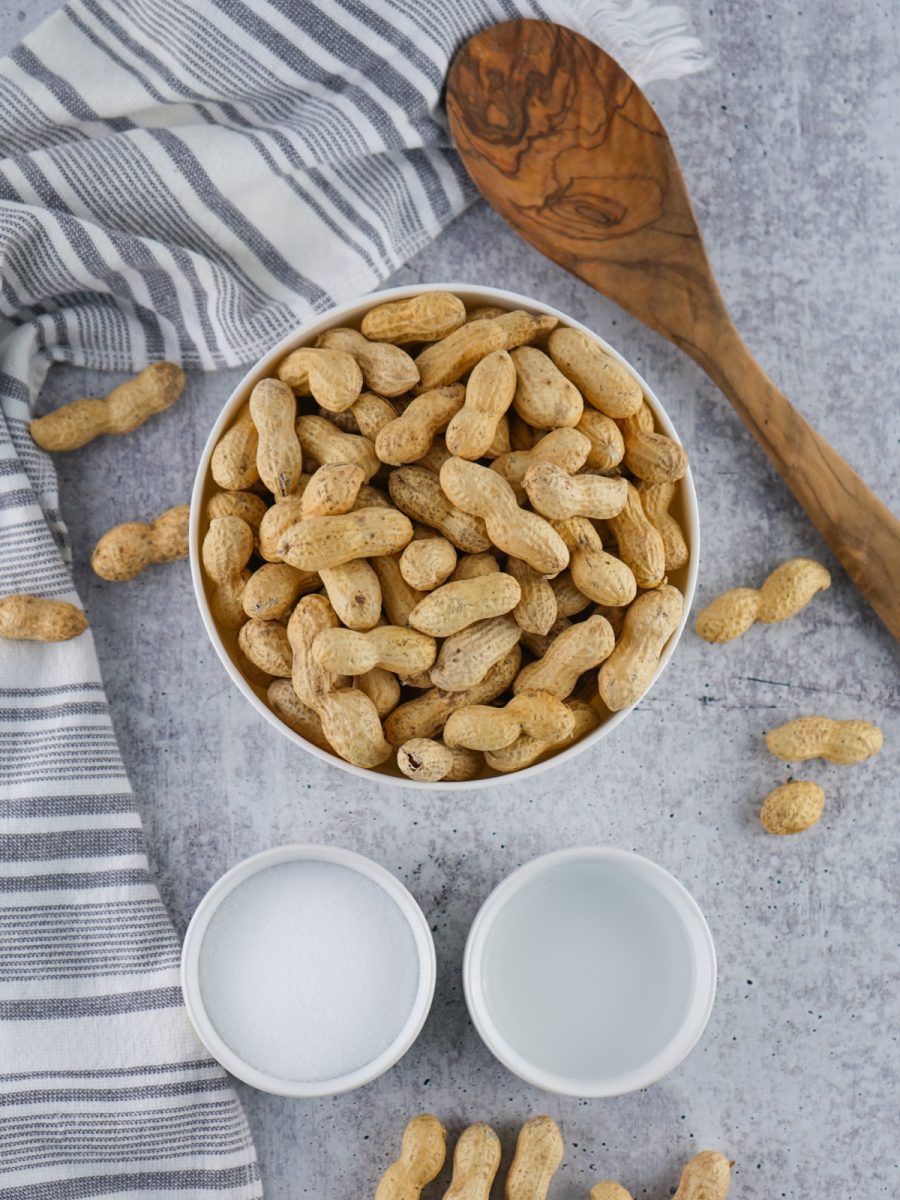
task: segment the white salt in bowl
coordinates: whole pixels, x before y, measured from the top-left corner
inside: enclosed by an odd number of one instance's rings
[[[346,1092],[369,1083],[393,1066],[416,1041],[430,1009],[435,988],[436,964],[432,935],[419,905],[403,885],[383,867],[358,853],[332,846],[303,844],[275,848],[242,861],[220,878],[200,901],[187,930],[182,954],[181,977],[186,1009],[198,1036],[214,1058],[236,1077],[264,1091],[297,1098],[311,1098]]]
[[[485,1045],[507,1068],[528,1083],[551,1092],[582,1098],[614,1097],[651,1085],[676,1068],[696,1045],[711,1015],[716,991],[716,958],[712,936],[701,910],[686,889],[662,867],[637,854],[607,847],[563,849],[529,862],[504,879],[486,900],[471,927],[464,955],[464,990],[472,1020]]]
[[[627,367],[641,385],[660,430],[677,441],[681,441],[660,400],[633,366],[598,334],[556,308],[520,294],[501,289],[454,282],[421,283],[373,293],[338,306],[303,325],[272,348],[244,377],[224,406],[211,431],[198,465],[191,501],[189,543],[193,587],[206,633],[233,683],[257,713],[284,736],[316,758],[364,779],[377,778],[401,787],[449,791],[488,787],[524,780],[594,749],[627,719],[634,705],[611,715],[598,701],[602,724],[575,744],[516,773],[500,774],[488,771],[476,781],[425,783],[409,779],[398,771],[393,755],[384,765],[372,771],[352,764],[310,742],[284,724],[266,703],[265,689],[250,682],[240,668],[236,633],[218,626],[211,613],[207,582],[202,569],[200,550],[209,523],[206,514],[207,502],[218,489],[210,474],[210,460],[218,440],[231,425],[257,382],[274,374],[280,360],[297,347],[314,344],[318,335],[332,326],[359,326],[364,314],[375,305],[436,290],[454,292],[470,308],[492,305],[556,316],[562,325],[583,331],[599,343],[607,353]],[[686,625],[695,592],[699,560],[700,528],[696,494],[690,468],[678,485],[671,511],[681,524],[689,549],[689,563],[668,578],[684,595],[684,611],[678,627],[666,644],[650,686],[654,685],[671,660]]]

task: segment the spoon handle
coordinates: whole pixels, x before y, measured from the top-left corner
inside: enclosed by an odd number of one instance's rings
[[[727,317],[706,328],[711,335],[702,339],[704,345],[677,341],[724,392],[849,575],[895,638],[900,638],[900,522],[845,461],[802,416],[762,370]]]

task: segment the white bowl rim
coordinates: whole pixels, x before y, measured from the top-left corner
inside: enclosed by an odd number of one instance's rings
[[[186,1010],[196,1033],[211,1055],[233,1075],[260,1090],[294,1098],[315,1098],[347,1092],[368,1084],[395,1065],[416,1041],[430,1012],[436,984],[436,956],[432,933],[421,907],[406,887],[381,864],[357,852],[329,844],[295,843],[265,850],[236,863],[212,885],[198,904],[185,935],[181,959],[181,982]],[[406,920],[415,942],[419,966],[419,981],[410,1014],[394,1041],[371,1062],[334,1080],[294,1081],[272,1076],[248,1063],[221,1039],[206,1011],[199,984],[199,960],[204,935],[215,912],[234,889],[258,872],[281,863],[300,861],[330,862],[352,869],[378,885],[394,900]]]
[[[652,388],[628,360],[596,332],[555,307],[516,292],[461,281],[417,283],[371,293],[343,303],[310,320],[280,341],[247,372],[225,403],[210,432],[199,461],[190,502],[189,537],[190,565],[193,588],[205,630],[231,681],[262,717],[285,736],[317,759],[366,780],[392,786],[433,791],[452,791],[481,789],[533,777],[555,766],[560,766],[600,742],[628,717],[635,703],[615,713],[599,727],[568,748],[518,771],[470,781],[448,782],[424,782],[356,766],[313,744],[285,724],[257,695],[232,660],[214,623],[204,587],[200,557],[201,510],[212,451],[254,383],[271,374],[276,363],[298,344],[306,344],[322,330],[362,314],[375,303],[384,303],[432,291],[451,291],[469,303],[498,303],[556,316],[563,324],[588,334],[637,378],[664,432],[680,444],[680,437]],[[700,529],[696,491],[690,466],[682,480],[690,551],[681,621],[664,648],[650,685],[636,704],[645,699],[669,663],[685,629],[695,593],[699,567]]]
[[[476,1031],[492,1054],[519,1078],[548,1092],[584,1099],[611,1098],[650,1086],[675,1069],[694,1048],[707,1026],[715,1001],[717,968],[715,946],[703,912],[689,891],[666,869],[640,854],[607,846],[590,846],[559,849],[527,862],[506,876],[487,897],[472,923],[464,951],[463,978],[466,1003]],[[693,996],[681,1027],[667,1046],[650,1061],[629,1072],[589,1083],[553,1073],[534,1064],[510,1045],[490,1016],[481,983],[481,967],[486,940],[495,919],[511,898],[526,885],[558,866],[587,861],[624,863],[661,891],[680,920],[694,949]]]

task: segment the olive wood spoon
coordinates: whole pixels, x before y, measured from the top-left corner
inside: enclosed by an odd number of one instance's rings
[[[765,374],[738,335],[714,277],[678,164],[665,130],[638,85],[603,51],[579,34],[547,21],[513,20],[488,29],[470,39],[456,55],[448,76],[447,103],[451,131],[468,172],[485,197],[527,241],[687,352],[725,393],[863,595],[895,637],[900,637],[900,523],[851,468],[805,420]]]

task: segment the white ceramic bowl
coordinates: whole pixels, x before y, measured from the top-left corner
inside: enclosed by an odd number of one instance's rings
[[[596,746],[628,717],[631,707],[611,715],[595,730],[570,747],[517,773],[488,775],[474,782],[424,783],[403,777],[392,760],[374,772],[354,765],[329,752],[316,747],[284,724],[266,704],[263,690],[252,685],[239,670],[235,634],[218,628],[212,617],[199,551],[208,525],[206,506],[209,498],[217,489],[208,470],[213,450],[258,381],[273,374],[279,361],[294,348],[312,343],[323,330],[335,326],[358,326],[363,316],[373,305],[418,294],[430,290],[450,291],[461,297],[468,307],[495,305],[557,316],[562,324],[588,333],[639,380],[661,430],[674,439],[680,440],[663,406],[645,380],[617,350],[596,333],[559,310],[528,297],[501,289],[452,282],[423,283],[387,290],[340,305],[304,325],[272,348],[246,375],[229,398],[212,429],[200,459],[191,498],[190,525],[190,559],[194,591],[206,631],[231,680],[259,714],[286,737],[317,758],[362,778],[385,779],[396,785],[431,790],[461,790],[519,781],[565,762]],[[681,622],[662,653],[653,684],[670,661],[687,622],[695,590],[699,558],[699,518],[694,482],[689,469],[679,485],[672,511],[680,519],[690,552],[688,566],[672,574],[669,580],[683,592],[685,604]]]
[[[463,972],[466,1000],[475,1027],[488,1048],[511,1071],[530,1084],[551,1092],[583,1098],[614,1097],[648,1086],[672,1071],[694,1047],[706,1027],[715,998],[716,962],[713,940],[703,914],[686,889],[664,869],[638,854],[606,847],[559,850],[531,861],[504,879],[486,900],[472,924],[465,951]],[[607,888],[605,895],[585,890],[585,882]],[[593,1066],[592,1055],[606,1063],[607,1070]],[[609,1044],[601,1040],[604,1020]],[[564,928],[562,913],[571,914]]]
[[[312,1098],[350,1091],[371,1082],[394,1065],[407,1052],[417,1038],[430,1010],[436,981],[436,960],[432,936],[425,916],[410,892],[384,867],[358,853],[328,845],[298,844],[274,848],[243,860],[221,877],[204,896],[191,919],[184,941],[181,964],[181,979],[186,1009],[197,1034],[212,1056],[235,1076],[263,1091],[298,1098]],[[379,1055],[357,1069],[331,1079],[308,1081],[286,1079],[256,1068],[226,1043],[214,1025],[204,1001],[200,980],[200,963],[204,936],[223,902],[240,886],[257,874],[280,864],[300,861],[335,864],[353,870],[381,888],[396,906],[411,932],[418,960],[418,982],[409,1014],[395,1038]],[[267,987],[271,980],[259,980],[260,989]]]

